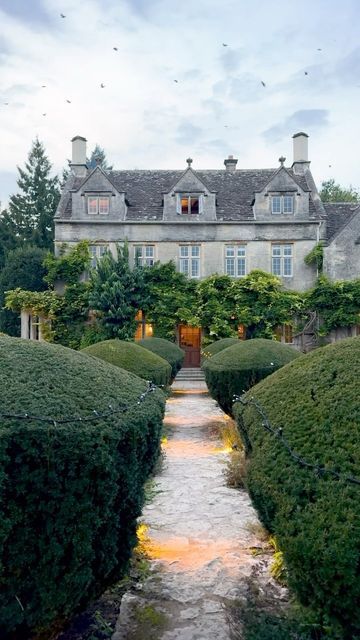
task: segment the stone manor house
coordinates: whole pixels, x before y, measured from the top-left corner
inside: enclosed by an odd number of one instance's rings
[[[324,243],[324,271],[331,279],[350,279],[360,276],[360,206],[349,203],[328,204],[322,203],[311,173],[308,155],[308,134],[301,132],[293,135],[293,163],[285,167],[285,158],[279,158],[280,166],[270,169],[246,169],[237,167],[238,162],[232,155],[224,160],[224,170],[196,170],[190,157],[184,170],[104,170],[99,166],[89,170],[86,163],[86,139],[77,135],[72,141],[71,174],[65,185],[55,218],[55,252],[64,243],[70,246],[84,239],[89,240],[94,266],[106,249],[116,253],[116,245],[127,239],[132,263],[152,265],[155,261],[166,262],[172,259],[179,270],[192,278],[201,279],[214,273],[227,274],[235,278],[243,277],[255,268],[278,275],[286,288],[304,291],[313,285],[317,274],[313,266],[307,266],[303,259],[320,240]],[[180,326],[179,339],[181,346],[193,344],[198,349],[200,338],[199,330]],[[147,332],[144,321],[139,332]]]

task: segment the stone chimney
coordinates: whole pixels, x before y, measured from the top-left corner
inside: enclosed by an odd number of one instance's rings
[[[86,157],[86,144],[87,140],[81,136],[76,136],[71,140],[72,144],[72,158],[70,164],[70,166],[74,174],[79,177],[85,177],[87,172]]]
[[[234,159],[233,155],[229,155],[227,159],[224,160],[224,164],[226,168],[226,171],[230,173],[234,173],[236,169],[236,167],[238,160],[236,159]]]
[[[294,172],[299,174],[304,173],[305,169],[309,169],[310,162],[308,158],[308,140],[309,136],[305,132],[300,132],[293,135],[293,165],[292,165]]]

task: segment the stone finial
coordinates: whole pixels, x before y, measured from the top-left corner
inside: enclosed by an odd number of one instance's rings
[[[96,166],[100,166],[102,160],[100,156],[96,156],[95,158],[95,162]]]
[[[279,160],[281,167],[284,166],[284,165],[286,158],[283,156],[282,155],[279,159]]]
[[[187,164],[189,168],[190,168],[193,161],[193,159],[189,157],[189,158],[186,159]]]

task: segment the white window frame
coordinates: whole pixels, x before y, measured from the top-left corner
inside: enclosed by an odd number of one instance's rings
[[[108,215],[110,212],[110,195],[91,195],[91,194],[87,196],[86,202],[87,210],[88,215]],[[106,200],[108,205],[105,211],[99,202]],[[91,200],[96,205],[91,207],[94,210],[90,211],[90,204]]]
[[[272,262],[271,266],[272,274],[277,276],[286,278],[293,277],[293,250],[294,246],[293,243],[273,243],[272,246],[271,258]]]
[[[135,244],[134,247],[134,262],[135,266],[148,266],[150,267],[154,265],[155,261],[155,244]]]
[[[183,245],[179,245],[179,271],[185,275],[190,278],[197,279],[201,277],[201,245],[181,244]]]
[[[235,278],[241,277],[245,277],[247,273],[246,256],[246,244],[234,244],[230,245],[225,245],[224,270],[225,274]]]
[[[91,260],[90,264],[91,268],[96,269],[98,263],[102,258],[104,255],[108,250],[108,245],[106,244],[96,244],[92,245],[89,245],[89,249],[91,258]]]
[[[286,215],[290,215],[294,214],[295,206],[295,200],[294,195],[289,194],[281,195],[275,194],[271,196],[271,213],[274,215],[280,215],[284,214]],[[289,202],[291,202],[291,210],[287,210]],[[276,202],[278,206],[274,207]]]
[[[203,212],[203,194],[199,193],[193,193],[190,192],[186,193],[177,193],[177,213],[183,215],[188,216],[201,215]],[[196,214],[191,213],[190,204],[191,198],[196,198],[198,201],[198,213]],[[188,198],[188,210],[186,214],[182,210],[182,199]]]

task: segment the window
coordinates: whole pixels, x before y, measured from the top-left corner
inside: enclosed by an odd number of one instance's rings
[[[108,248],[107,249],[107,245],[90,245],[89,247],[91,259],[91,263],[90,263],[92,268],[96,268],[98,262],[103,256],[106,252]]]
[[[286,277],[293,277],[293,244],[273,244],[272,247],[272,272],[274,275]]]
[[[246,245],[229,245],[225,247],[225,273],[230,276],[235,277],[242,277],[246,275]]]
[[[134,249],[134,261],[136,266],[153,266],[155,260],[154,255],[155,257],[155,245],[136,245]]]
[[[87,206],[88,214],[93,215],[98,215],[96,214],[104,215],[108,214],[110,209],[110,198],[107,196],[89,196],[87,199]]]
[[[192,278],[196,278],[200,277],[200,245],[180,245],[180,272]]]
[[[271,210],[272,214],[290,214],[294,213],[294,197],[291,195],[277,195],[271,197]]]
[[[291,344],[293,343],[293,337],[292,326],[287,324],[282,324],[284,325],[278,325],[275,329],[275,339],[280,342]]]
[[[178,197],[177,208],[177,212],[185,215],[192,214],[199,214],[203,212],[203,202],[201,194],[179,194]]]
[[[153,335],[153,325],[146,322],[145,315],[141,309],[135,314],[135,319],[137,326],[134,338],[136,340],[142,340],[143,338],[152,337]]]

